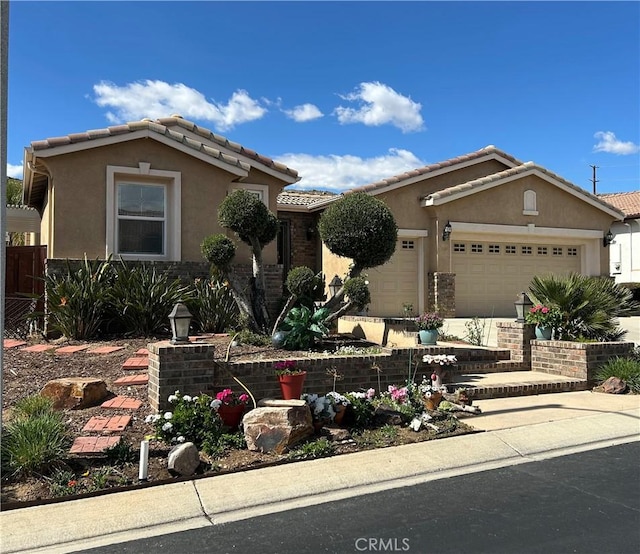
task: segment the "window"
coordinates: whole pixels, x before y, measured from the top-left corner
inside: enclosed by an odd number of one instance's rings
[[[543,246],[538,246],[537,249],[537,254],[541,256],[545,256],[548,255],[548,248]]]
[[[474,253],[482,253],[483,251],[483,245],[481,244],[472,244],[471,247],[471,252]]]
[[[578,249],[575,247],[567,247],[567,255],[570,256],[577,256],[578,254]]]
[[[563,256],[563,248],[561,247],[553,247],[552,254],[554,256]]]
[[[268,208],[269,206],[269,189],[268,185],[252,184],[240,183],[234,183],[233,187],[233,191],[241,189],[251,193],[258,197]]]
[[[159,185],[128,183],[118,183],[117,188],[117,224],[116,228],[117,242],[117,253],[122,254],[147,254],[164,256],[166,240],[165,233],[166,196],[164,185]]]
[[[532,247],[530,246],[522,246],[521,249],[521,254],[524,255],[532,255]]]
[[[150,169],[150,163],[140,162],[138,168],[132,167],[107,166],[107,182],[106,255],[120,256],[124,259],[138,260],[181,261],[180,234],[181,174],[177,172]]]
[[[538,215],[537,206],[537,201],[536,192],[532,190],[525,190],[523,197],[523,215]]]
[[[494,244],[490,244],[488,247],[488,249],[489,253],[494,254],[499,254],[500,252],[500,245]]]
[[[412,240],[403,240],[402,243],[402,249],[414,249],[414,241]]]
[[[465,244],[463,243],[454,243],[453,246],[453,251],[456,252],[464,252],[466,251]]]
[[[505,253],[508,254],[516,254],[517,252],[516,246],[514,245],[506,245],[505,248]]]

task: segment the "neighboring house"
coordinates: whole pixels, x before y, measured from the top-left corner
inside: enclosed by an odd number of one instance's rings
[[[603,238],[614,222],[624,220],[624,213],[597,197],[533,162],[524,163],[492,145],[478,151],[391,177],[357,189],[383,200],[394,213],[399,230],[396,252],[388,263],[367,272],[372,298],[368,313],[372,316],[401,316],[405,304],[413,305],[414,312],[436,309],[449,317],[504,317],[515,316],[514,302],[521,291],[526,291],[533,275],[577,273],[589,275],[609,275],[609,249],[603,245]],[[335,256],[323,247],[321,266],[328,281],[335,275],[344,278],[349,261]],[[307,213],[319,213],[336,198],[323,198],[306,206]]]
[[[111,127],[32,142],[24,151],[24,199],[26,204],[37,209],[41,217],[41,241],[47,248],[47,263],[49,269],[55,260],[114,257],[129,260],[153,261],[187,276],[203,261],[200,246],[204,237],[214,233],[233,234],[218,225],[217,210],[224,197],[236,189],[252,190],[275,214],[277,207],[277,197],[283,187],[300,180],[296,171],[177,116],[152,121],[147,119]],[[265,248],[264,255],[268,286],[282,287],[281,267],[277,263],[276,240]],[[249,247],[237,241],[238,251],[235,262],[239,266],[249,266],[251,258]]]
[[[617,283],[640,283],[640,191],[628,192],[598,195],[600,198],[623,212],[625,217],[623,221],[616,222],[610,227],[613,235],[613,240],[609,248],[610,254],[610,268],[609,273]]]
[[[24,240],[21,242],[27,245],[35,245],[39,244],[40,239],[39,235],[40,231],[40,218],[38,212],[34,209],[27,206],[17,205],[6,205],[6,230],[7,234],[6,241],[10,233],[24,235]]]

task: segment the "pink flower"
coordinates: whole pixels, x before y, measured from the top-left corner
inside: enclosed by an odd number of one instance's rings
[[[375,395],[375,389],[371,388],[369,388],[366,393],[367,398],[370,399],[374,397]]]
[[[216,398],[224,403],[229,403],[233,398],[233,393],[231,389],[224,389],[224,390],[218,393],[217,392]]]
[[[246,403],[249,399],[249,398],[248,394],[244,393],[239,396],[239,401],[243,403]]]

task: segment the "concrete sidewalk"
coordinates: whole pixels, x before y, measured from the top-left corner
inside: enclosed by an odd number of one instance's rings
[[[477,401],[484,414],[464,419],[481,433],[261,469],[53,504],[15,510],[0,513],[2,529],[1,551],[5,554],[16,552],[67,553],[98,546],[213,525],[423,482],[640,440],[640,395],[610,395],[588,392],[573,392],[526,397]]]

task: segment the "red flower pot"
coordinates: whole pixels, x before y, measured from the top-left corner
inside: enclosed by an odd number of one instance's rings
[[[224,425],[228,427],[233,431],[237,430],[244,414],[246,406],[245,404],[229,405],[222,404],[218,409],[218,414]]]
[[[306,377],[306,372],[299,373],[278,375],[278,378],[283,399],[288,400],[301,398],[304,382]]]

